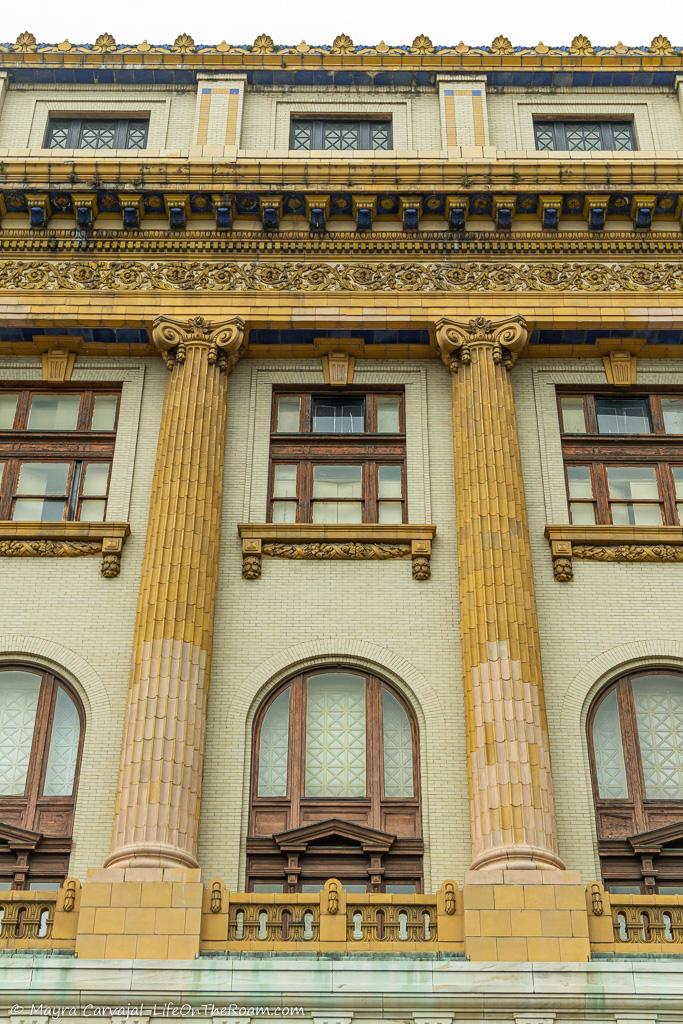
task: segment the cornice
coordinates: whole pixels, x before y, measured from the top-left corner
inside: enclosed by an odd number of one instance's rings
[[[150,153],[121,157],[84,155],[82,151],[61,150],[58,157],[27,152],[23,157],[0,151],[0,186],[5,189],[61,188],[95,190],[130,187],[131,191],[163,189],[185,193],[189,190],[216,192],[256,189],[278,192],[285,189],[314,194],[330,190],[345,192],[369,190],[406,193],[434,191],[471,193],[498,190],[516,194],[533,190],[561,194],[583,189],[638,191],[680,191],[683,174],[683,153],[665,156],[644,153],[610,154],[609,158],[574,156],[523,157],[485,147],[477,154],[461,157],[456,153],[435,157],[419,153],[325,158],[233,152],[230,156],[190,154],[184,157]]]
[[[489,46],[470,46],[462,42],[450,45],[437,45],[426,34],[418,34],[410,44],[390,45],[382,41],[375,45],[357,45],[346,33],[341,33],[328,45],[312,45],[303,40],[294,45],[276,44],[271,36],[262,32],[251,45],[235,45],[224,41],[211,45],[197,44],[190,34],[182,33],[171,44],[151,44],[146,40],[131,45],[118,43],[110,33],[104,32],[91,44],[75,44],[66,39],[59,43],[39,43],[31,32],[25,31],[12,43],[0,44],[0,62],[5,64],[98,65],[112,66],[144,63],[153,66],[185,66],[201,68],[248,67],[278,68],[287,67],[309,67],[344,68],[365,67],[435,69],[467,69],[551,67],[572,68],[652,66],[679,67],[683,62],[683,48],[674,46],[664,34],[655,35],[648,46],[627,47],[621,42],[611,46],[594,46],[585,34],[576,34],[569,46],[549,46],[541,42],[532,47],[516,46],[505,36],[498,34]]]

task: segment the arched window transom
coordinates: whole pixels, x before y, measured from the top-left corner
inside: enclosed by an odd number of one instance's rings
[[[613,891],[683,891],[683,674],[671,670],[653,669],[634,673],[618,680],[600,694],[591,708],[588,725],[600,853],[605,881]]]
[[[56,886],[65,875],[67,870],[83,732],[83,711],[71,689],[51,673],[27,666],[0,666],[0,888],[43,888]],[[24,852],[16,854],[18,830],[20,830]]]
[[[374,676],[344,667],[318,669],[295,677],[266,699],[256,718],[254,739],[253,790],[250,834],[249,885],[258,891],[313,890],[329,876],[347,872],[346,883],[355,887],[377,889],[401,885],[404,891],[416,891],[421,882],[421,852],[416,724],[410,708],[388,684]],[[285,849],[289,832],[334,819],[377,831],[388,839],[328,834],[317,828],[315,841],[305,835],[296,839],[307,848],[296,870],[292,869],[293,854]],[[372,845],[389,844],[380,857],[387,872],[365,854],[357,858],[339,853],[343,846]],[[409,864],[399,852],[409,837],[414,847]],[[271,859],[265,856],[269,838]],[[396,883],[389,878],[394,870]]]

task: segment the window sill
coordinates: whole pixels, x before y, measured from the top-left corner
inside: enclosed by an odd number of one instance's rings
[[[87,522],[28,522],[0,521],[0,556],[9,557],[76,557],[98,554],[102,555],[101,574],[108,579],[119,575],[122,548],[131,531],[128,523],[114,522],[91,523]]]
[[[262,557],[302,560],[379,560],[412,559],[412,578],[422,581],[430,578],[431,544],[436,532],[435,525],[391,524],[239,524],[238,531],[242,541],[242,576],[250,581],[260,578],[262,569]]]
[[[677,526],[552,525],[547,525],[544,533],[550,544],[555,580],[562,582],[573,580],[573,558],[606,562],[655,562],[683,563],[683,527]]]

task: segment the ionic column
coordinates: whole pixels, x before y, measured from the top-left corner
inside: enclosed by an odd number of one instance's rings
[[[113,834],[113,848],[105,866],[195,866],[208,685],[210,671],[222,501],[228,377],[243,348],[244,324],[238,319],[210,323],[200,317],[182,321],[160,316],[154,323],[153,338],[170,371],[159,436],[138,605]]]
[[[519,316],[497,321],[477,318],[465,323],[442,318],[435,327],[442,358],[452,374],[456,511],[469,784],[474,868],[495,867],[523,868],[563,866],[557,855],[556,829],[532,562],[516,418],[509,372],[528,339],[525,321]]]

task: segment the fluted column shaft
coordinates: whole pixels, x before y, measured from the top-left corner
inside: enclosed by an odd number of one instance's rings
[[[455,477],[461,627],[473,854],[473,867],[563,867],[557,855],[556,827],[532,565],[520,451],[510,371],[519,352],[527,342],[527,330],[521,316],[493,322],[480,318],[464,323],[443,319],[436,326],[441,355],[452,374]]]
[[[106,866],[195,866],[204,744],[207,694],[210,671],[222,504],[228,376],[242,349],[244,324],[236,319],[213,324],[197,317],[183,322],[160,316],[154,324],[153,338],[171,372],[162,413],[138,603],[113,832],[113,847]]]

